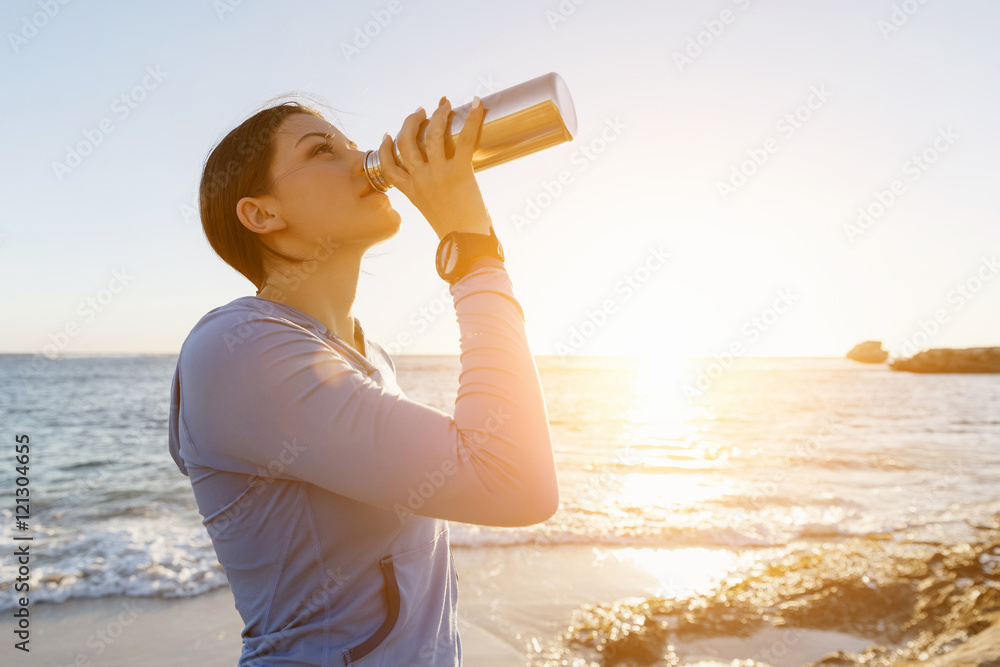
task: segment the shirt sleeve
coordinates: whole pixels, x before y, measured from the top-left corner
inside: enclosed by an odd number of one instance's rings
[[[198,460],[211,468],[244,472],[263,469],[263,475],[301,480],[355,500],[388,509],[456,521],[497,526],[527,525],[545,520],[558,510],[559,496],[547,411],[537,370],[525,334],[523,312],[513,293],[509,276],[501,261],[486,257],[473,263],[469,273],[450,287],[460,330],[461,372],[453,416],[385,389],[354,367],[317,335],[290,322],[261,313],[218,317],[199,324],[183,347],[178,370],[181,424]]]

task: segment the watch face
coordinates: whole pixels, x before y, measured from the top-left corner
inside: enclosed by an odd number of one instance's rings
[[[451,273],[456,267],[458,260],[458,246],[455,241],[451,241],[444,246],[442,262],[443,264],[443,272],[447,274]]]

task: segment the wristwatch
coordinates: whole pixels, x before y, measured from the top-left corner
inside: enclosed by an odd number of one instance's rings
[[[490,225],[490,234],[451,232],[443,237],[438,246],[436,256],[436,268],[440,277],[453,285],[468,272],[469,267],[474,260],[484,257],[491,257],[504,261],[503,249],[496,235],[492,225]]]

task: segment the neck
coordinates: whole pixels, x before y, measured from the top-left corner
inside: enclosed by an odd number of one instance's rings
[[[353,307],[364,249],[342,244],[323,261],[311,261],[296,265],[283,264],[269,272],[264,285],[257,295],[294,307],[319,320],[332,332],[355,347],[360,347],[355,339]]]

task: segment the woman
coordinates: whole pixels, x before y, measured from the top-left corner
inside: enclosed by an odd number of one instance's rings
[[[201,184],[201,215],[205,232],[216,253],[255,284],[259,291],[209,311],[195,326],[182,346],[172,384],[169,449],[181,472],[189,476],[198,506],[244,623],[241,665],[460,665],[463,652],[456,628],[457,578],[450,548],[447,520],[497,526],[523,526],[547,520],[558,508],[558,491],[545,403],[524,330],[523,316],[501,257],[481,256],[450,286],[461,334],[461,375],[454,416],[407,398],[396,384],[393,360],[352,315],[361,260],[368,248],[395,235],[401,219],[385,195],[370,188],[358,147],[315,110],[294,102],[265,108],[228,134],[208,157]],[[402,163],[397,165],[388,133],[377,150],[386,176],[419,210],[441,239],[451,232],[489,235],[492,225],[472,169],[472,154],[485,111],[477,98],[449,159],[443,141],[450,105],[444,97],[428,121],[426,158],[417,145],[417,130],[427,115],[422,108],[405,119],[397,139]]]

